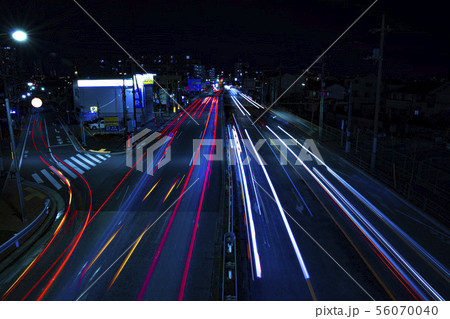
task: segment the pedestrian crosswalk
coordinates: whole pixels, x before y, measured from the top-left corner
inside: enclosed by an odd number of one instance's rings
[[[45,177],[46,177],[48,181],[50,181],[53,186],[58,190],[62,188],[61,184],[58,183],[55,179],[46,169],[42,169],[41,172],[44,176]]]
[[[33,175],[32,173],[32,176],[37,183],[43,183],[43,181],[38,174],[34,173]]]
[[[57,164],[59,168],[72,178],[75,179],[77,178],[77,175],[74,173],[68,168],[66,166],[60,162],[57,163]]]
[[[73,161],[77,164],[83,168],[87,170],[88,170],[92,169],[87,165],[83,163],[75,157],[72,157],[71,160]]]
[[[92,155],[89,154],[85,154],[87,157],[100,164],[101,162],[100,160]]]
[[[63,161],[65,162],[65,163],[71,167],[80,174],[84,174],[84,171],[70,161],[70,160],[67,159]]]
[[[88,159],[84,157],[80,154],[77,154],[77,158],[78,156],[81,160],[85,160],[84,161],[92,166],[96,166],[97,164],[94,163]]]
[[[84,153],[82,154],[78,154],[64,160],[65,163],[57,162],[57,167],[50,166],[49,168],[40,170],[39,172],[36,172],[31,175],[35,182],[39,184],[49,184],[58,190],[64,186],[64,183],[55,171],[58,170],[68,179],[75,179],[78,177],[77,173],[81,175],[92,168],[105,161],[112,156],[108,154],[90,154]]]

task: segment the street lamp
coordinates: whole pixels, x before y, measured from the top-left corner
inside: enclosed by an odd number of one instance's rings
[[[17,31],[12,32],[12,38],[17,41],[20,42],[26,41],[27,37],[27,35],[24,31],[20,30],[15,30]]]
[[[35,108],[40,108],[43,104],[42,100],[39,98],[36,97],[31,100],[31,105]]]
[[[16,154],[16,148],[13,129],[12,124],[9,101],[10,95],[8,81],[6,78],[6,67],[2,60],[2,72],[4,84],[5,95],[5,99],[6,111],[8,123],[11,142],[12,155],[15,169],[16,181],[18,189],[20,205],[22,221],[24,224],[27,220],[25,210],[25,203],[24,201],[20,175],[20,171]],[[14,40],[20,42],[24,42],[27,38],[27,34],[24,32],[19,30],[12,33],[11,35]]]

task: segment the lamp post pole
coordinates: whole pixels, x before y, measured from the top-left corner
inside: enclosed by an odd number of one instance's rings
[[[14,167],[15,174],[19,197],[20,207],[22,222],[26,224],[27,220],[25,209],[25,204],[24,200],[22,187],[20,173],[20,169],[18,161],[15,142],[11,116],[9,100],[10,100],[10,93],[9,84],[7,78],[7,69],[2,55],[1,61],[2,67],[2,74],[4,86],[5,102],[7,118],[8,122],[9,132],[11,142],[11,150]],[[12,33],[12,38],[16,41],[21,42],[27,40],[27,34],[24,32],[19,30]]]
[[[348,120],[347,127],[346,144],[346,148],[345,152],[348,153],[350,152],[351,144],[350,137],[351,139],[351,131],[352,111],[352,97],[353,99],[352,93],[353,95],[352,91],[353,81],[351,81],[350,84],[349,92],[348,111]]]
[[[10,112],[9,99],[5,98],[6,109],[9,129],[9,131],[11,142],[12,155],[14,163],[14,167],[15,171],[16,181],[18,189],[20,206],[22,222],[25,223],[27,222],[24,199],[23,194],[22,187],[21,183],[20,170],[18,163],[17,155],[14,137],[14,134],[12,126],[11,116]]]
[[[376,101],[374,121],[374,127],[373,144],[371,157],[370,168],[371,172],[375,171],[376,156],[377,144],[379,115],[381,95],[382,77],[383,50],[384,45],[385,29],[385,16],[382,14],[381,34],[380,39],[380,51],[378,59],[378,71],[377,82]]]
[[[2,71],[3,79],[5,94],[5,101],[7,118],[8,122],[9,132],[11,143],[11,149],[12,157],[14,165],[14,169],[19,196],[20,207],[22,222],[24,223],[27,221],[25,209],[25,205],[23,195],[22,187],[21,183],[20,170],[18,163],[13,127],[12,126],[12,122],[10,110],[9,97],[9,87],[8,82],[6,78],[6,68],[4,64],[2,60]]]

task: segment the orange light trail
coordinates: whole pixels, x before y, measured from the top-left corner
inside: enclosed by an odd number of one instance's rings
[[[60,230],[66,218],[69,211],[72,197],[72,193],[70,189],[70,201],[68,207],[64,216],[59,226],[55,232],[52,238],[41,253],[34,259],[23,273],[19,277],[13,285],[3,294],[2,300],[5,300],[12,291],[20,282],[26,274],[30,271],[33,266],[41,257],[53,241],[57,234]],[[79,238],[75,237],[69,245],[65,249],[63,252],[38,281],[31,289],[21,300],[25,300],[28,296],[43,279],[63,256],[70,247],[76,242],[78,243]],[[97,210],[93,216],[89,220],[87,224],[89,224],[96,215],[104,206],[109,200],[118,188],[128,176],[135,167],[139,162],[146,154],[145,152],[136,162],[119,183],[108,197]],[[37,152],[38,150],[35,142],[34,135],[34,129],[36,122],[37,118],[35,118],[33,122],[32,133],[32,142]],[[77,172],[72,169],[79,176],[86,182],[82,176]],[[60,160],[55,156],[62,164],[68,167],[65,163]],[[91,208],[90,206],[89,213],[90,213]],[[89,190],[90,190],[89,184],[88,186]],[[45,163],[49,166],[51,165]],[[74,248],[70,251],[72,252]],[[92,206],[92,199],[91,203]]]
[[[76,239],[75,237],[72,241],[65,249],[55,261],[49,268],[38,281],[31,289],[23,298],[24,301],[27,297],[36,287],[44,278],[56,264],[63,256],[66,252],[74,243]],[[96,212],[96,214],[98,213],[114,193],[120,185],[134,168],[140,160],[144,157],[146,153],[145,152],[142,156],[128,172],[124,177],[120,183],[119,183],[113,191]],[[95,216],[95,215],[89,220],[88,224],[90,223]]]
[[[67,217],[69,211],[71,207],[72,197],[72,192],[70,182],[58,171],[59,175],[62,177],[68,188],[69,195],[68,206],[64,215],[60,223],[55,231],[52,236],[50,240],[39,254],[27,267],[22,273],[16,280],[2,296],[2,301],[6,299],[8,296],[17,286],[39,260],[42,256],[47,250],[54,240],[59,233]],[[33,124],[32,133],[32,137],[33,143],[37,151],[37,148],[34,139],[34,128],[36,120],[35,117]],[[43,161],[47,166],[51,168],[49,164],[44,160],[40,157],[41,161]]]
[[[137,240],[130,251],[129,252],[116,273],[111,282],[109,285],[107,290],[109,290],[112,286],[120,274],[123,269],[125,265],[128,261],[135,249],[146,232],[148,225],[147,226],[144,231]]]
[[[185,173],[182,178],[178,184],[176,188],[177,190],[178,188],[181,184],[185,176]]]
[[[47,284],[37,299],[39,302],[43,298],[50,288],[62,270],[65,266],[69,258],[70,258],[79,242],[87,226],[91,212],[92,206],[92,192],[89,185],[82,175],[77,172],[72,168],[54,155],[54,157],[64,165],[70,169],[78,174],[80,178],[84,181],[89,191],[90,202],[87,216],[84,224],[78,235],[75,238],[75,242],[65,258],[51,279]]]
[[[154,189],[158,184],[161,180],[161,177],[154,185],[150,190],[145,196],[142,200],[142,203]]]
[[[165,202],[165,201],[168,197],[177,183],[178,181],[178,177],[175,181],[167,194],[164,199],[163,202]]]
[[[97,210],[91,218],[90,217],[89,224],[92,220],[104,206],[109,200],[119,187],[127,177],[134,169],[135,167],[142,159],[147,153],[145,152],[136,162],[133,166],[122,179],[119,183],[111,193]]]
[[[116,231],[102,248],[86,269],[86,271],[89,270],[89,269],[103,252],[112,241],[123,226],[122,224],[121,227]]]

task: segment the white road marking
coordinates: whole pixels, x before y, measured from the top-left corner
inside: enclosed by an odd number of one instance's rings
[[[52,177],[54,176],[51,176],[49,172],[44,169],[40,171],[42,172],[41,173],[54,185],[57,190],[61,189],[63,187]]]
[[[103,155],[96,154],[97,156],[98,157],[103,160],[104,160],[108,159],[102,156]]]
[[[88,157],[94,161],[100,164],[101,162],[100,160],[91,155],[86,153],[87,154],[83,154]]]
[[[63,164],[61,162],[57,162],[57,164],[59,167],[61,169],[74,179],[78,178],[77,177],[77,175],[75,174],[68,168]]]
[[[44,182],[43,181],[39,176],[39,175],[35,173],[33,174],[32,175],[32,176],[36,182],[40,184]]]
[[[81,174],[85,174],[83,173],[85,172],[72,163],[67,159],[63,161],[65,162],[75,170],[79,173]]]
[[[96,164],[82,156],[81,154],[77,154],[78,157],[83,160],[87,163],[91,165],[92,166],[96,166]]]
[[[92,169],[87,165],[83,163],[79,160],[74,157],[71,157],[72,162],[73,161],[79,165],[87,170],[88,170]]]

